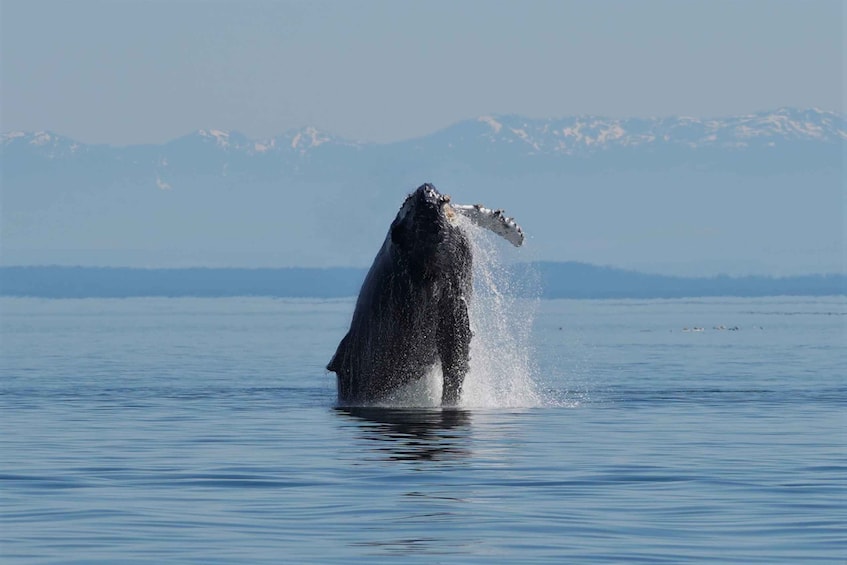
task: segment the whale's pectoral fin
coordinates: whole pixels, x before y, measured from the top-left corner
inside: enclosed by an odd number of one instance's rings
[[[352,399],[355,393],[349,369],[345,370],[345,367],[349,367],[348,360],[349,357],[348,346],[350,335],[349,331],[341,341],[334,355],[326,367],[330,371],[335,372],[337,376],[337,384],[339,399],[346,400]]]
[[[464,379],[468,369],[469,349],[471,338],[467,301],[462,297],[442,307],[441,316],[438,331],[438,349],[441,360],[443,377],[442,400],[442,406],[454,406],[458,404]]]
[[[328,371],[334,372],[340,374],[342,368],[344,363],[344,360],[347,356],[348,343],[350,334],[348,332],[341,341],[334,355],[326,367]]]
[[[517,247],[522,246],[524,239],[524,234],[521,227],[515,222],[514,218],[507,217],[502,210],[494,210],[486,208],[480,204],[472,205],[459,205],[453,204],[452,209],[461,214],[469,218],[474,223],[499,235]]]

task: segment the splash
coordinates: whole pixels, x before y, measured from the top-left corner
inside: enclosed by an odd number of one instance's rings
[[[531,341],[532,324],[538,304],[538,281],[533,272],[508,260],[509,254],[520,253],[503,241],[466,219],[461,219],[459,225],[468,236],[473,248],[473,261],[474,292],[469,312],[473,336],[470,349],[470,370],[464,382],[461,406],[469,408],[530,407],[542,405],[542,399],[533,378],[535,371]]]

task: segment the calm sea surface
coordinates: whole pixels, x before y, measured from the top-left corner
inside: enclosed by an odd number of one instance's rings
[[[263,299],[0,300],[0,432],[0,559],[4,563],[485,563],[489,562],[602,563],[640,562],[843,563],[847,557],[847,307],[843,298],[553,301],[498,306],[488,296],[478,311],[476,346],[462,410],[335,407],[335,378],[323,369],[348,325],[354,301],[298,301]],[[431,384],[397,402],[426,405]]]

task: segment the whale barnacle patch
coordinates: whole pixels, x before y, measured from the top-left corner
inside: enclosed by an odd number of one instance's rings
[[[448,220],[455,221],[456,217],[457,217],[455,211],[452,206],[448,204],[449,200],[445,201],[444,208],[444,213]]]

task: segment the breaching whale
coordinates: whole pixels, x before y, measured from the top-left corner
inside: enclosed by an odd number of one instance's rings
[[[342,405],[367,405],[378,402],[399,387],[423,377],[436,363],[440,363],[443,376],[442,405],[451,406],[458,403],[469,362],[471,332],[468,311],[472,290],[472,249],[468,237],[458,224],[457,214],[464,215],[479,225],[500,235],[516,246],[522,245],[524,235],[521,228],[500,210],[491,210],[480,205],[454,205],[430,183],[422,185],[406,198],[391,225],[387,235],[361,287],[349,329],[326,368],[337,375],[338,399]]]

